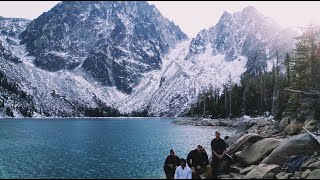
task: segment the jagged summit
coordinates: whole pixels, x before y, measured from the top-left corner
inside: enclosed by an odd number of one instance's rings
[[[249,6],[245,7],[242,11],[242,12],[247,13],[251,13],[260,14],[257,9],[253,6]]]
[[[179,42],[183,40],[187,39],[187,35],[180,30],[173,22],[162,16],[160,12],[154,6],[142,1],[98,1],[94,2],[88,1],[64,1],[31,22],[27,29],[20,36],[22,44],[26,44],[27,49],[30,55],[35,56],[34,64],[38,67],[53,72],[65,69],[72,70],[81,67],[87,74],[106,86],[114,86],[123,92],[130,93],[132,89],[139,81],[142,73],[157,69],[159,69],[162,62],[161,57],[165,54]]]
[[[224,60],[231,61],[238,59],[239,56],[244,56],[251,60],[249,60],[247,65],[248,71],[253,72],[259,71],[268,67],[267,61],[275,58],[276,53],[275,50],[279,50],[280,57],[284,56],[285,51],[291,48],[293,46],[288,44],[293,44],[291,39],[290,42],[284,41],[281,38],[282,27],[269,18],[262,15],[252,6],[248,6],[241,11],[230,14],[228,12],[224,12],[217,24],[205,31],[201,31],[192,41],[190,45],[190,49],[186,59],[196,59],[197,54],[205,53],[207,44],[210,44],[212,48],[212,55],[214,56],[220,54],[224,55]],[[281,45],[278,43],[284,43]]]
[[[226,18],[232,14],[228,13],[230,12],[224,11],[220,18],[221,19],[222,19]]]

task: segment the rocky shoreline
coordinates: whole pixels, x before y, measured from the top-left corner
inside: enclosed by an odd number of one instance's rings
[[[319,129],[315,128],[308,122],[302,124],[296,125],[296,123],[285,123],[283,119],[280,123],[269,118],[250,118],[248,119],[242,118],[230,120],[221,120],[194,118],[178,118],[172,123],[180,125],[209,126],[217,126],[234,127],[238,130],[226,141],[229,146],[227,150],[228,154],[234,157],[234,161],[229,174],[220,174],[217,179],[320,179],[320,144]]]
[[[187,117],[185,118],[179,118],[175,119],[172,123],[179,125],[203,126],[216,126],[227,127],[236,128],[236,134],[241,133],[256,133],[261,135],[265,137],[276,135],[279,131],[279,123],[275,121],[271,118],[244,118],[246,117],[231,119],[215,119],[205,118],[191,117]]]
[[[213,119],[207,118],[189,117],[185,117],[181,118],[177,118],[174,120],[173,121],[174,124],[183,125],[203,126],[222,126],[235,127],[237,126],[236,122],[239,122],[240,119]]]

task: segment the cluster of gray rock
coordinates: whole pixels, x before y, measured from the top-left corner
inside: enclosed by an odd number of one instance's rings
[[[258,118],[246,119],[242,118],[226,120],[191,118],[182,118],[174,121],[175,124],[183,125],[206,126],[223,126],[236,128],[236,133],[231,136],[226,142],[229,146],[227,153],[235,158],[235,162],[231,167],[231,173],[218,175],[218,178],[223,179],[320,179],[320,148],[319,125],[316,121],[311,119],[301,122],[287,118],[283,118],[280,122],[274,120],[270,118]],[[302,162],[298,169],[294,171],[288,169],[287,165],[287,161],[298,156],[304,156],[309,158]]]
[[[307,132],[297,135],[284,138],[279,136],[275,137],[263,137],[262,135],[255,133],[237,133],[230,137],[226,142],[230,145],[227,151],[227,153],[234,156],[236,162],[231,167],[231,173],[218,176],[218,178],[225,179],[233,178],[234,179],[320,179],[320,138],[310,132],[306,129],[303,129]],[[286,166],[286,162],[291,158],[299,155],[311,156],[303,163],[296,172],[290,172]]]
[[[320,123],[315,120],[316,119],[311,118],[307,119],[303,122],[299,121],[295,119],[291,119],[290,117],[284,117],[279,123],[279,128],[281,132],[282,130],[285,134],[290,135],[294,135],[299,133],[305,128],[310,131],[317,131],[317,129],[319,133],[320,129]]]
[[[320,138],[308,131],[313,131],[316,133],[317,127],[317,123],[313,121],[308,120],[303,123],[292,121],[285,117],[280,123],[269,118],[245,119],[224,120],[210,119],[204,119],[184,118],[182,119],[177,119],[174,123],[182,125],[209,126],[218,126],[235,127],[236,123],[236,133],[233,135],[226,141],[229,146],[227,153],[236,157],[236,162],[232,166],[231,173],[218,176],[218,178],[225,179],[233,178],[240,179],[309,179],[320,178]],[[287,160],[298,155],[305,155],[310,157],[307,161],[302,164],[298,171],[292,172],[288,172],[284,166]]]
[[[239,126],[237,124],[238,122],[242,122],[243,120],[242,118],[230,119],[214,119],[208,118],[190,117],[181,117],[179,118],[175,118],[177,119],[173,120],[173,123],[179,125],[183,125],[202,126],[218,126],[231,127],[235,127]]]

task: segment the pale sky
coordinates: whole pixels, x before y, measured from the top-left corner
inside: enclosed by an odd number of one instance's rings
[[[208,28],[215,25],[224,11],[231,13],[237,12],[250,5],[255,7],[258,11],[268,17],[272,18],[277,22],[284,27],[293,26],[301,26],[312,22],[320,24],[320,2],[314,1],[293,1],[289,2],[283,1],[218,1],[195,1],[191,2],[189,1],[183,2],[179,1],[149,1],[150,4],[154,4],[160,11],[163,15],[176,24],[191,38],[196,36],[196,35],[201,29]],[[0,16],[9,17],[20,17],[30,19],[34,19],[43,13],[49,10],[60,1],[0,1]]]

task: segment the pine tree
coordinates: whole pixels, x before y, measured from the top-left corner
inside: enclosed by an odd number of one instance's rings
[[[314,102],[319,101],[309,96],[314,92],[320,92],[319,87],[319,68],[320,54],[318,53],[320,40],[320,27],[312,25],[309,25],[303,29],[302,35],[296,38],[297,42],[294,50],[295,54],[294,58],[292,58],[291,69],[291,75],[290,77],[291,81],[289,89],[291,93],[287,109],[291,111],[293,115],[294,114],[299,114],[301,109],[313,109],[315,106]],[[303,99],[306,103],[300,104]],[[308,97],[310,99],[304,99]]]
[[[285,59],[284,64],[286,68],[286,76],[287,74],[286,78],[287,77],[288,86],[290,86],[291,78],[291,58],[289,54],[290,53],[286,53],[286,55]]]
[[[229,89],[229,118],[233,117],[232,116],[232,90],[233,84],[231,74],[229,74],[228,85],[227,85]]]
[[[317,54],[318,45],[320,38],[320,28],[313,25],[309,25],[303,29],[303,34],[295,39],[297,40],[295,51],[295,57],[293,60],[292,70],[294,75],[294,82],[293,87],[302,90],[307,90],[307,87],[314,87],[316,83],[317,77],[317,67],[319,60]]]

